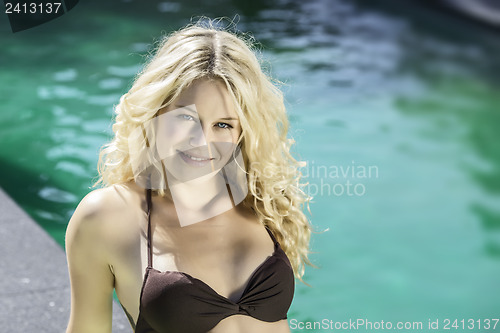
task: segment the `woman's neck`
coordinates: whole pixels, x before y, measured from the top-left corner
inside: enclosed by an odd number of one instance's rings
[[[225,180],[220,171],[193,180],[177,183],[173,186],[169,186],[166,192],[167,197],[174,203],[180,225],[185,226],[204,221],[234,208],[234,205],[226,184]]]

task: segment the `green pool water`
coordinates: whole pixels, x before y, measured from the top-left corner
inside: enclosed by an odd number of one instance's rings
[[[313,235],[311,259],[318,269],[308,269],[305,279],[312,286],[298,285],[289,315],[292,331],[320,332],[326,329],[299,329],[299,323],[324,321],[345,322],[361,319],[373,322],[422,322],[422,331],[443,331],[448,318],[450,331],[479,332],[500,331],[500,324],[487,330],[484,319],[500,318],[500,43],[500,33],[417,4],[394,7],[394,2],[330,1],[228,1],[195,2],[129,1],[86,1],[53,22],[13,35],[4,16],[0,22],[0,156],[1,186],[63,246],[66,225],[80,199],[92,189],[99,147],[110,139],[112,110],[138,71],[155,37],[187,24],[191,15],[232,16],[239,13],[239,29],[253,32],[272,73],[283,82],[291,123],[290,136],[296,140],[295,154],[309,164],[304,170],[313,199],[310,218],[318,233]],[[429,322],[439,321],[439,330],[429,330]],[[474,320],[474,329],[466,329],[470,319]],[[371,331],[362,325],[356,331]],[[457,319],[458,330],[451,325]]]

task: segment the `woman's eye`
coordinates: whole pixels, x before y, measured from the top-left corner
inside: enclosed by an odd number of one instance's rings
[[[186,121],[194,120],[194,117],[191,116],[186,114],[181,114],[177,116],[179,117],[178,118],[182,119],[183,120],[188,120]]]
[[[225,123],[220,122],[216,124],[217,127],[222,129],[233,128],[232,126],[226,123]]]

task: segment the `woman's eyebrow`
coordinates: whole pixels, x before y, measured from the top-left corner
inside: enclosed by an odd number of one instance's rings
[[[180,105],[176,104],[173,106],[180,108],[184,108],[189,111],[196,113],[197,113],[197,111],[190,107],[189,106],[191,105]]]
[[[175,107],[182,108],[186,109],[186,110],[197,114],[197,112],[196,110],[189,107],[191,105],[188,105],[174,104]],[[229,117],[223,117],[221,118],[217,118],[220,120],[224,120],[239,121],[239,118]]]

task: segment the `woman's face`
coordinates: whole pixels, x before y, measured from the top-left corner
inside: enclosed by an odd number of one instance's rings
[[[164,163],[169,183],[189,181],[218,171],[223,168],[232,156],[239,136],[241,132],[241,128],[234,104],[223,82],[218,80],[203,79],[194,82],[185,90],[181,93],[179,97],[162,110],[157,118],[156,135],[156,143],[158,154]]]

